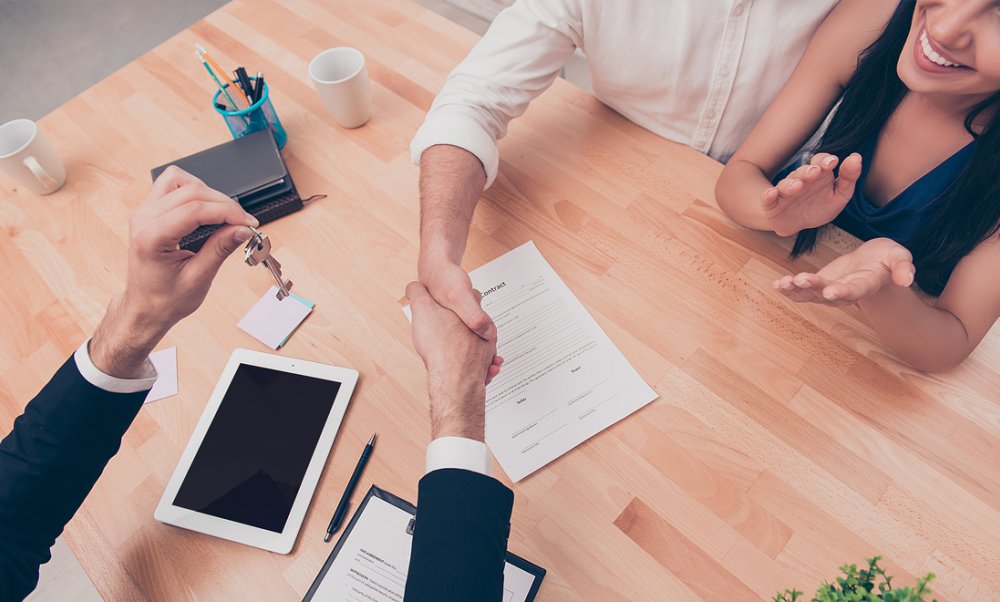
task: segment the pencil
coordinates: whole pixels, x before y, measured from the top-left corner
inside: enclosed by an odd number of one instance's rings
[[[200,58],[207,62],[216,73],[220,76],[225,76],[226,71],[222,69],[210,54],[200,44],[196,44],[195,46]],[[237,84],[232,86],[232,88],[236,90],[237,94],[247,103],[247,107],[250,107],[252,104]],[[234,102],[234,107],[239,107]]]
[[[221,92],[229,102],[234,110],[238,110],[238,106],[228,92],[226,87],[222,83],[205,60],[201,60],[202,63],[218,87]],[[196,51],[196,56],[201,57]]]

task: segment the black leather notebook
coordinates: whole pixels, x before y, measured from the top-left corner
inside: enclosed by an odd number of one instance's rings
[[[303,204],[275,142],[269,130],[262,130],[154,168],[151,172],[154,181],[169,165],[175,165],[204,181],[208,186],[238,200],[245,210],[253,215],[264,224],[301,209]],[[220,226],[202,226],[181,240],[180,245],[182,249],[197,251]]]

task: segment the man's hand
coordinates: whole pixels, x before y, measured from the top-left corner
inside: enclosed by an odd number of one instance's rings
[[[803,165],[787,176],[775,186],[764,191],[760,200],[764,216],[772,230],[780,236],[792,236],[805,229],[819,227],[832,221],[843,209],[854,194],[856,184],[862,172],[862,157],[856,153],[849,156],[844,160],[837,177],[832,173],[839,161],[837,157],[826,153],[817,153],[808,165]]]
[[[786,276],[774,282],[773,287],[797,302],[813,302],[837,306],[853,303],[863,298],[873,296],[885,286],[891,283],[901,287],[908,287],[914,282],[915,270],[911,254],[905,247],[887,238],[878,238],[866,242],[853,251],[836,259],[815,274],[803,273],[794,276]]]
[[[418,266],[418,279],[438,303],[456,313],[468,328],[485,340],[496,338],[496,329],[490,318],[481,308],[479,296],[474,293],[470,279],[460,265],[475,207],[486,183],[486,173],[478,157],[465,149],[445,144],[439,144],[426,149],[420,157],[420,182],[421,216],[420,229],[421,245]]]
[[[458,265],[448,262],[441,262],[422,270],[420,280],[437,303],[455,313],[470,330],[486,341],[496,338],[497,334],[495,326],[488,314],[482,309],[480,295],[474,289],[467,273]]]
[[[406,288],[412,314],[412,334],[415,348],[427,367],[432,429],[432,438],[455,436],[483,441],[485,437],[485,385],[499,373],[503,360],[496,356],[496,337],[485,340],[471,331],[454,312],[438,304],[423,285],[413,281]]]
[[[194,311],[201,305],[223,261],[253,234],[247,226],[258,226],[257,220],[242,209],[239,204],[179,168],[171,166],[154,182],[149,194],[131,218],[127,283],[125,292],[111,301],[107,313],[95,333],[89,348],[91,359],[97,368],[114,377],[133,378],[138,374],[150,351],[174,324]],[[179,240],[200,225],[226,224],[210,237],[198,253],[179,249]]]

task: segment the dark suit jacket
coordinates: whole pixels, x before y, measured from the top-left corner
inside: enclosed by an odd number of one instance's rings
[[[489,602],[502,600],[503,574],[514,494],[496,479],[466,470],[444,469],[426,474],[419,483],[418,506],[404,600],[408,602]]]
[[[50,548],[90,491],[109,460],[119,450],[121,438],[141,407],[148,392],[123,394],[107,392],[92,385],[82,377],[72,356],[26,407],[23,414],[15,420],[13,429],[0,443],[0,601],[21,600],[37,585],[39,566],[50,559]]]

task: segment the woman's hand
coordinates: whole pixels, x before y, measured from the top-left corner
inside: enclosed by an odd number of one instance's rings
[[[866,242],[853,251],[838,258],[814,274],[805,272],[779,279],[773,283],[774,288],[794,301],[820,303],[836,306],[850,304],[875,294],[890,283],[903,287],[909,287],[914,281],[915,270],[911,254],[905,247],[887,238],[878,238]]]
[[[773,231],[780,236],[792,236],[805,229],[819,227],[832,221],[843,209],[854,194],[856,184],[862,172],[862,157],[856,153],[850,155],[844,160],[836,177],[833,172],[839,161],[838,157],[820,152],[812,158],[810,164],[799,167],[775,186],[764,191],[760,200],[764,216]]]

